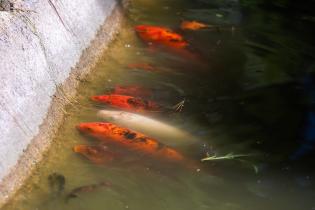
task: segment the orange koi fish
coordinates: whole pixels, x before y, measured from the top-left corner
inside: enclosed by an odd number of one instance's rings
[[[208,25],[200,22],[194,21],[183,21],[181,24],[180,28],[183,30],[197,30],[207,28],[211,26]]]
[[[117,154],[110,151],[108,149],[105,145],[94,146],[86,145],[77,145],[73,147],[74,152],[78,153],[82,155],[88,159],[92,162],[96,164],[104,164],[110,162],[119,156]]]
[[[152,96],[152,92],[151,89],[150,89],[143,87],[135,85],[131,85],[127,86],[116,85],[113,91],[112,90],[112,94],[117,95],[127,95],[137,97],[150,97]]]
[[[154,26],[146,25],[139,25],[135,27],[135,30],[140,38],[144,41],[148,43],[156,44],[164,46],[175,49],[183,49],[187,47],[189,43],[185,41],[181,35],[174,32],[170,29],[165,27]]]
[[[163,109],[163,107],[152,101],[143,99],[137,97],[122,95],[109,94],[111,95],[108,95],[92,96],[91,99],[95,101],[107,104],[114,107],[126,110],[140,112],[150,111],[155,112],[161,112]]]
[[[139,69],[151,72],[157,71],[157,68],[154,66],[148,63],[131,63],[133,64],[128,64],[127,68],[128,67],[130,69]]]
[[[149,45],[151,50],[156,48],[154,47],[165,47],[166,49],[183,57],[186,59],[195,61],[199,63],[200,61],[200,56],[197,54],[191,52],[188,48],[189,44],[188,43],[181,35],[174,32],[171,29],[164,27],[145,25],[139,25],[135,27],[135,30],[140,38]]]
[[[97,122],[90,122],[86,123],[82,123],[77,126],[77,129],[82,132],[98,139],[107,143],[111,143],[125,148],[126,149],[138,152],[142,154],[157,158],[166,160],[171,161],[180,161],[184,160],[184,156],[177,151],[161,143],[156,140],[146,136],[140,133],[126,128],[120,127],[116,125],[111,123]]]

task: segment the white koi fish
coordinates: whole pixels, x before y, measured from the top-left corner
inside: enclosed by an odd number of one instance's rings
[[[149,136],[159,140],[162,143],[172,146],[180,146],[193,144],[198,142],[197,138],[186,132],[166,123],[157,120],[141,115],[123,111],[106,110],[102,110],[97,113],[97,116],[107,121],[129,128],[136,131],[141,132]]]

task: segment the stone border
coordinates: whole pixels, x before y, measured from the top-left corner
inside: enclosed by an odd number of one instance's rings
[[[83,51],[80,60],[72,70],[69,76],[63,84],[58,87],[56,92],[52,99],[51,105],[44,121],[40,127],[40,130],[36,137],[30,143],[27,148],[21,156],[17,164],[11,169],[9,174],[4,178],[0,184],[0,208],[12,198],[12,197],[23,184],[25,180],[29,177],[36,166],[42,159],[44,154],[52,143],[57,131],[64,119],[65,114],[64,109],[65,105],[71,103],[71,99],[76,95],[76,89],[81,81],[91,70],[99,60],[104,52],[107,48],[109,43],[114,39],[120,27],[123,20],[123,9],[119,3],[106,20],[97,33],[96,38],[91,43],[89,47]]]

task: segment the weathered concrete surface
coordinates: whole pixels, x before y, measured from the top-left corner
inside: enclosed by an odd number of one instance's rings
[[[122,12],[115,0],[31,0],[26,1],[20,1],[14,2],[15,12],[0,12],[0,136],[0,208],[19,187],[27,177],[51,142],[52,137],[63,119],[63,106],[69,102],[75,93],[75,88],[79,82],[95,63],[119,27],[122,17]]]

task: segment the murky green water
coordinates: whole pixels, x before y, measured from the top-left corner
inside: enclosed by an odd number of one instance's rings
[[[186,209],[237,210],[267,209],[274,210],[298,210],[315,209],[314,166],[314,146],[315,142],[314,125],[315,111],[314,104],[315,90],[314,69],[315,35],[314,30],[315,18],[308,4],[303,5],[284,1],[275,1],[269,4],[264,1],[208,0],[133,0],[128,11],[128,19],[119,36],[92,73],[81,85],[76,101],[67,108],[68,115],[53,145],[41,165],[16,196],[3,210],[100,210],[133,209],[137,210],[158,209],[182,210]],[[180,148],[189,159],[196,160],[205,157],[206,153],[221,155],[231,153],[252,155],[241,159],[206,162],[200,163],[201,172],[180,166],[169,165],[160,161],[147,160],[127,153],[124,160],[102,166],[93,164],[86,159],[72,151],[73,146],[79,144],[96,144],[96,142],[83,136],[74,128],[80,122],[98,121],[96,112],[103,107],[90,101],[90,96],[104,93],[116,85],[138,85],[155,89],[152,99],[162,104],[170,106],[186,98],[185,108],[179,114],[157,114],[152,117],[166,121],[190,133],[201,140],[194,145]],[[147,24],[168,26],[183,34],[190,44],[190,50],[200,58],[195,60],[162,50],[152,51],[134,34],[133,26],[138,24]],[[196,20],[219,26],[219,30],[179,31],[180,20]],[[104,181],[110,182],[112,186],[85,193],[66,202],[64,197],[73,189],[81,186],[95,184]],[[62,174],[65,178],[64,190],[58,194],[49,185],[48,176],[53,173]],[[126,67],[131,63],[150,63],[157,67],[157,71],[132,70]]]

